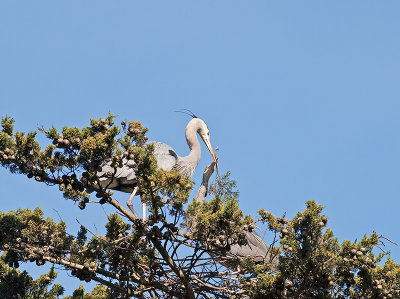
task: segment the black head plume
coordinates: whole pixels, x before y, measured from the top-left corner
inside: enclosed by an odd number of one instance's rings
[[[189,115],[190,116],[193,118],[199,118],[195,115],[194,114],[194,113],[187,109],[181,109],[177,111],[173,111],[176,112],[177,112]]]

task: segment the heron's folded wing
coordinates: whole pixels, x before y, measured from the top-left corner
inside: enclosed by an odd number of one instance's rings
[[[136,164],[133,160],[129,160],[123,157],[122,162],[122,166],[117,168],[111,167],[111,161],[104,164],[101,171],[97,172],[97,175],[100,179],[100,181],[113,177],[121,180],[121,182],[125,181],[129,181],[131,184],[131,181],[136,180],[135,168]]]
[[[173,166],[177,163],[178,159],[178,156],[174,150],[169,145],[159,142],[150,142],[152,143],[149,143],[154,145],[154,151],[153,153],[157,161],[157,167],[165,170],[168,171],[172,170]]]
[[[252,231],[253,232],[244,231],[245,236],[248,244],[244,245],[235,244],[231,245],[231,247],[229,251],[230,253],[239,257],[254,257],[259,256],[261,257],[266,255],[268,251],[268,247],[264,241],[256,232]]]

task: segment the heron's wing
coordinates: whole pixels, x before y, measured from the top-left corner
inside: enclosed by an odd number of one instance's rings
[[[97,173],[101,185],[105,188],[118,190],[126,192],[131,192],[134,186],[136,186],[136,164],[133,160],[129,160],[123,157],[122,161],[121,166],[115,169],[111,166],[112,162],[108,162],[102,165],[102,170]],[[178,161],[178,157],[174,150],[169,146],[163,143],[157,142],[151,142],[154,146],[154,153],[153,153],[157,160],[158,168],[162,168],[165,170],[170,171]]]
[[[152,142],[150,143],[154,145],[154,151],[153,153],[157,161],[157,164],[158,168],[161,168],[167,171],[169,171],[173,169],[177,162],[179,157],[178,156],[174,150],[169,145],[159,142]]]
[[[101,171],[97,172],[97,176],[99,177],[100,183],[102,186],[110,189],[120,190],[126,192],[131,192],[131,190],[136,184],[136,177],[135,170],[136,164],[133,160],[129,160],[123,157],[121,167],[115,168],[111,167],[111,162],[108,162],[103,165]]]
[[[244,231],[249,246],[258,249],[255,251],[260,251],[260,254],[264,254],[265,255],[269,249],[269,247],[261,237],[254,231],[254,230],[250,232],[248,231]]]
[[[254,231],[251,232],[247,231],[243,231],[247,240],[248,244],[244,245],[233,244],[230,249],[229,252],[239,257],[259,257],[261,258],[265,256],[268,252],[269,247],[268,246],[262,238]]]

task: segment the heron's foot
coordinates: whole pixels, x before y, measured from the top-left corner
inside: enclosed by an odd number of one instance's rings
[[[132,201],[134,197],[139,189],[138,187],[134,187],[134,188],[127,202],[127,205],[128,207],[137,218],[139,218],[137,213],[136,212],[133,207]]]

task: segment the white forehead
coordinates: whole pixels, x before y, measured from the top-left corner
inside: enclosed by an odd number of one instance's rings
[[[208,130],[208,128],[205,122],[202,120],[198,118],[192,118],[194,119],[190,120],[187,126],[188,128],[191,127],[196,128],[198,130],[204,130],[206,133]]]

